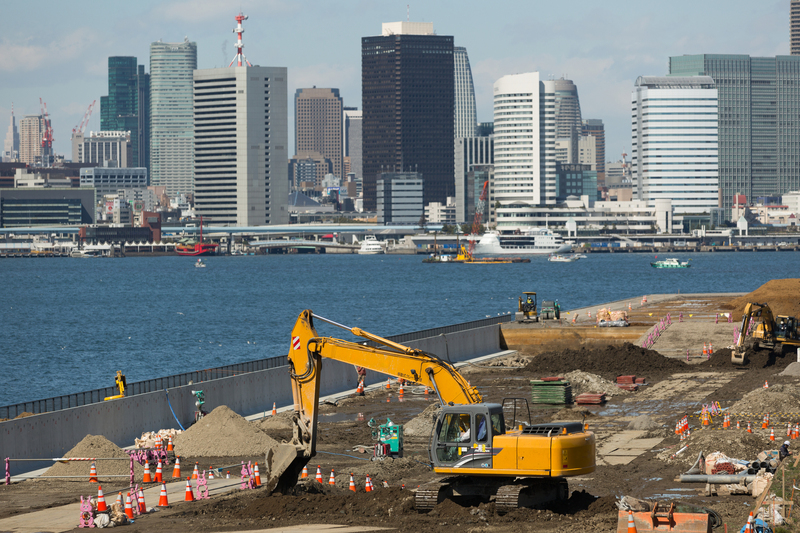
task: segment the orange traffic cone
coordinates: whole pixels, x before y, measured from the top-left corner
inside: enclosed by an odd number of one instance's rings
[[[165,483],[162,483],[162,488],[161,488],[159,500],[158,507],[169,507],[169,506],[166,487]]]
[[[185,497],[185,501],[187,502],[191,502],[195,501],[194,495],[192,489],[189,476],[188,478],[187,476],[186,486]]]
[[[428,387],[426,387],[424,393],[425,396],[428,396],[429,395],[429,391]]]
[[[208,477],[208,479],[215,479],[213,466],[209,466]]]
[[[99,513],[103,513],[108,512],[108,508],[106,503],[102,489],[102,486],[98,485],[98,489],[97,506],[96,511]]]
[[[120,506],[124,506],[123,505],[122,495],[120,491],[119,493],[115,503]]]
[[[198,463],[196,462],[193,473],[191,477],[191,479],[195,480],[198,479],[199,474],[198,467]]]
[[[387,390],[391,389],[391,385],[390,380],[391,379],[387,378],[387,382],[386,387]]]
[[[751,426],[751,424],[749,420],[747,424],[747,430],[745,430],[749,433],[753,433]]]
[[[632,305],[629,301],[628,308],[628,310],[631,311],[632,309]]]
[[[708,351],[706,343],[703,344],[703,349],[702,353],[705,357],[706,356],[708,355]]]
[[[308,473],[307,466],[304,466],[301,474],[301,478],[308,478]]]
[[[321,467],[318,465],[316,473],[315,480],[320,483],[323,483],[323,480],[321,472]]]
[[[157,465],[155,477],[155,481],[158,482],[163,482],[162,468],[162,464],[160,459],[159,458]]]
[[[754,518],[752,510],[749,514],[747,523],[745,531],[748,532],[755,533],[754,526]]]
[[[177,456],[172,475],[173,479],[177,479],[182,477],[181,475],[180,458],[181,457]]]
[[[371,492],[372,490],[371,481],[369,476],[367,474],[365,482],[365,492]]]
[[[145,463],[144,470],[143,479],[143,483],[152,483],[153,481],[150,470],[149,465],[149,461]]]
[[[710,343],[709,341],[709,355],[713,355],[713,343]]]
[[[274,401],[272,411],[272,416],[273,416],[277,415],[276,404]]]
[[[357,492],[356,489],[354,481],[354,476],[351,472],[350,476],[349,485],[349,490],[353,492]]]
[[[792,428],[791,423],[787,423],[787,437],[791,437],[792,433]]]
[[[174,451],[173,441],[172,436],[169,436],[168,438],[168,442],[167,451]]]
[[[627,533],[637,533],[637,531],[633,517],[633,512],[629,511],[628,521],[627,526]]]
[[[90,472],[90,477],[89,482],[96,483],[98,482],[96,468],[94,461],[91,465]]]
[[[363,382],[359,382],[359,383],[356,390],[356,394],[359,395],[363,396],[364,394]]]
[[[335,485],[335,482],[334,469],[332,468],[329,480],[329,485]]]
[[[775,427],[771,428],[770,436],[770,440],[773,441],[775,441],[774,428]]]
[[[764,388],[769,388],[768,382],[769,381],[765,380]]]
[[[144,497],[144,493],[142,489],[140,487],[138,497],[139,513],[141,514],[145,514],[147,513],[147,509]]]
[[[255,488],[259,488],[261,485],[261,480],[259,471],[258,462],[256,462],[254,468]]]
[[[741,429],[740,422],[741,421],[737,420],[737,424],[736,429]]]
[[[404,388],[402,382],[399,387],[399,395],[403,395],[404,393]]]
[[[762,429],[766,429],[767,428],[769,424],[768,419],[768,415],[765,415],[762,420]]]
[[[128,518],[128,519],[133,520],[134,516],[132,507],[131,502],[131,497],[130,493],[128,493],[126,498],[124,510],[125,514]]]

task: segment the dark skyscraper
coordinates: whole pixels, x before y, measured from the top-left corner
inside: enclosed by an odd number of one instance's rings
[[[100,127],[101,131],[130,131],[131,141],[131,165],[139,167],[149,167],[149,121],[147,117],[149,108],[149,75],[144,73],[144,65],[137,66],[137,58],[113,56],[108,58],[108,96],[101,96],[100,108],[101,120]],[[145,109],[141,116],[139,109]]]
[[[454,76],[453,37],[434,35],[432,23],[397,22],[383,25],[382,35],[362,38],[363,179],[364,205],[366,210],[377,210],[376,181],[380,172],[418,171],[423,177],[423,202],[446,202],[446,197],[455,195],[455,184],[453,170],[454,104]]]

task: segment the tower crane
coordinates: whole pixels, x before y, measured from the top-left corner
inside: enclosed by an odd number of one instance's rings
[[[88,125],[88,121],[91,115],[96,102],[95,99],[88,107],[84,115],[82,120],[79,125],[73,128],[72,132],[73,134],[77,133],[81,133],[81,134],[85,131],[85,127]]]
[[[44,130],[41,143],[43,161],[44,161],[44,157],[52,155],[52,145],[54,138],[49,115],[46,104],[40,96],[40,107],[44,125]]]
[[[482,192],[479,198],[479,201],[477,205],[472,227],[471,233],[472,238],[469,241],[468,257],[472,257],[475,245],[475,242],[480,230],[483,212],[484,211],[487,198],[488,188],[488,180],[486,180],[483,185]]]

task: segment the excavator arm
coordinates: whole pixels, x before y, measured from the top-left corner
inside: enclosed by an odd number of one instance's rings
[[[745,307],[743,313],[741,326],[738,338],[731,355],[731,362],[734,364],[745,364],[745,341],[752,322],[756,317],[760,321],[752,335],[756,338],[768,343],[774,342],[775,332],[775,325],[774,316],[768,304],[752,303],[748,303]]]

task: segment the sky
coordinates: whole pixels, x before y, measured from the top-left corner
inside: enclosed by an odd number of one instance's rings
[[[136,56],[149,73],[149,44],[154,41],[179,42],[186,37],[198,44],[198,68],[226,67],[235,54],[234,18],[240,10],[250,17],[244,24],[245,55],[253,65],[288,67],[289,89],[290,150],[293,154],[293,98],[296,87],[338,87],[345,105],[361,108],[360,37],[380,35],[381,23],[407,20],[433,22],[436,34],[454,36],[455,45],[467,47],[475,86],[478,121],[492,121],[492,84],[503,75],[539,71],[543,79],[563,77],[573,80],[578,88],[583,118],[603,119],[606,129],[606,160],[619,160],[623,149],[630,153],[630,93],[638,75],[667,75],[670,55],[717,53],[767,56],[789,54],[789,0],[673,0],[667,2],[564,0],[558,2],[535,0],[431,0],[415,3],[377,0],[244,0],[234,3],[217,0],[138,0],[134,2],[75,0],[69,2],[0,0],[0,137],[4,140],[13,101],[15,116],[39,113],[39,97],[46,101],[54,131],[55,151],[71,159],[70,135],[93,100],[98,100],[86,131],[100,129],[100,97],[107,94],[107,57],[112,56]]]

